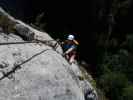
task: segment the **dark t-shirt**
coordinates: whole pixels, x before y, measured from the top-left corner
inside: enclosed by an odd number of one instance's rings
[[[63,48],[64,52],[68,50],[70,48],[74,48],[75,51],[77,47],[77,45],[71,40],[66,40],[63,45]]]

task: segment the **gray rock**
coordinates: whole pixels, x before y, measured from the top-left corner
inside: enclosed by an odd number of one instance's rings
[[[80,80],[79,77],[83,75],[79,68],[77,64],[72,64],[72,66],[70,66],[66,60],[61,56],[62,52],[60,45],[57,46],[56,50],[51,47],[53,45],[57,42],[51,38],[47,33],[39,31],[26,24],[19,20],[14,19],[14,18],[7,13],[1,8],[0,9],[0,16],[2,16],[7,17],[4,19],[8,19],[5,24],[7,25],[12,22],[12,24],[10,24],[10,29],[14,29],[19,33],[17,34],[11,33],[7,35],[7,34],[0,32],[0,65],[0,100],[90,100],[87,98],[91,98],[92,96],[92,100],[97,100],[96,97],[93,97],[93,94],[88,95],[87,93],[93,88],[90,83],[86,80]],[[21,42],[25,42],[25,40],[32,41],[32,40],[51,41],[50,43],[42,43],[12,44],[2,45],[1,43]],[[92,93],[96,94],[96,90]]]
[[[84,94],[85,98],[85,100],[98,100],[98,96],[96,90],[94,88],[87,79],[80,80],[80,77],[83,77],[83,73],[82,75],[83,72],[82,72],[77,64],[71,64],[73,65],[69,66],[69,69],[73,72],[70,74],[74,74],[74,76],[77,81],[78,85],[82,90]]]
[[[19,35],[20,35],[25,39],[23,40],[28,40],[29,41],[34,40],[34,34],[35,36],[34,32],[33,32],[28,28],[25,26],[20,24],[16,24],[14,28],[15,28]]]
[[[1,68],[0,70],[5,73],[7,73],[14,69],[15,66],[21,64],[20,68],[11,73],[0,80],[0,100],[84,100],[84,96],[82,92],[78,86],[76,82],[72,77],[67,68],[69,65],[65,59],[60,55],[54,51],[53,50],[52,48],[45,45],[33,44],[16,44],[12,45],[1,45],[0,52],[0,64],[6,63],[9,67]],[[9,35],[7,35],[8,39],[8,41],[13,40],[14,42],[17,40]],[[4,41],[7,42],[7,39],[6,39],[1,36],[0,35],[0,40],[4,42]],[[46,50],[48,51],[43,52],[41,51]],[[2,76],[2,74],[0,75],[0,79]],[[20,41],[22,41],[21,38]],[[6,75],[7,74],[3,74],[4,75]]]
[[[51,45],[53,45],[57,42],[51,38],[46,32],[42,32],[35,29],[19,20],[18,20],[11,16],[7,13],[0,7],[0,19],[1,20],[2,20],[2,23],[1,22],[1,21],[0,21],[0,25],[1,23],[2,25],[2,26],[6,26],[12,31],[16,30],[18,35],[23,36],[21,37],[26,38],[23,40],[29,40],[27,41],[35,39],[37,40],[46,41],[46,40],[51,42],[48,43]],[[58,45],[58,47],[56,49],[58,52],[62,54],[63,51],[62,50],[60,45]],[[11,33],[9,30],[8,33]]]

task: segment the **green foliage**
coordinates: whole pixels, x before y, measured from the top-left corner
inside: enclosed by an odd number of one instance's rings
[[[113,71],[118,72],[122,72],[126,67],[127,66],[128,68],[128,59],[127,61],[128,57],[128,52],[125,50],[121,50],[116,54],[111,55],[113,54],[107,54],[104,56],[103,63],[101,67],[103,66],[103,71],[105,71],[104,74],[107,70],[107,72],[111,72],[109,71],[113,72],[111,71],[115,72]]]
[[[125,100],[133,100],[133,85],[130,85],[125,88],[124,89],[123,95],[122,99]]]
[[[96,82],[92,77],[86,70],[82,65],[80,68],[80,69],[82,73],[80,77],[79,75],[79,79],[82,80],[86,80],[91,83],[91,84],[96,90]]]
[[[112,73],[106,73],[100,77],[99,82],[100,87],[101,87],[106,94],[106,96],[110,98],[112,100],[120,100],[121,96],[123,92],[123,87],[124,89],[127,85],[128,83],[128,80],[124,74],[120,73],[110,72]]]
[[[110,100],[106,98],[108,97],[105,97],[105,93],[99,89],[96,90],[98,95],[99,100],[106,100]]]
[[[133,34],[129,34],[126,36],[126,40],[123,45],[126,47],[128,48],[126,49],[129,49],[132,53],[133,51]]]
[[[123,41],[123,43],[120,48],[119,47],[115,53],[110,50],[105,51],[102,51],[101,58],[102,58],[100,63],[98,65],[98,69],[99,69],[97,73],[99,73],[98,76],[99,74],[98,80],[98,84],[106,95],[110,100],[133,100],[133,95],[132,97],[133,89],[133,85],[128,86],[128,84],[130,81],[132,85],[133,79],[132,80],[133,74],[133,41],[133,36],[132,34],[128,34],[125,41]],[[110,49],[112,48],[110,44],[109,47]]]

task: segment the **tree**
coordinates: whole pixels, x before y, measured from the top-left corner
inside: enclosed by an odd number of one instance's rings
[[[122,95],[122,97],[123,95],[122,100],[133,100],[133,85],[131,85],[127,86],[125,89],[124,87],[124,91]]]
[[[110,98],[110,100],[120,100],[121,96],[123,93],[123,88],[125,88],[127,86],[128,82],[128,81],[125,75],[121,73],[118,73],[112,72],[110,73],[106,73],[100,77],[99,84],[99,85],[104,92],[105,92],[106,96]]]

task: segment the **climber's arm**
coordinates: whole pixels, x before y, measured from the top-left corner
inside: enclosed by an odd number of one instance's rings
[[[74,50],[74,49],[77,47],[73,45],[72,47],[67,50],[64,54],[67,54]]]
[[[67,54],[73,50],[75,48],[70,48],[64,53]]]

